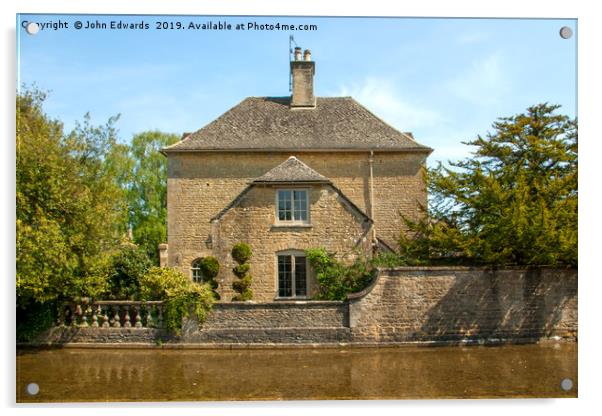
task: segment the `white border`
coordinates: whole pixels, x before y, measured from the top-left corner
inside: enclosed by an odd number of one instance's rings
[[[61,13],[206,14],[369,16],[511,17],[578,18],[579,59],[580,183],[580,223],[579,330],[580,338],[579,399],[549,400],[490,400],[354,402],[283,402],[199,404],[111,404],[113,408],[145,407],[144,412],[150,415],[164,415],[166,407],[178,407],[178,414],[199,414],[199,410],[213,414],[281,415],[284,407],[289,415],[328,414],[343,411],[353,414],[364,414],[374,407],[382,414],[399,414],[403,412],[451,415],[473,413],[499,415],[527,411],[549,415],[590,414],[601,403],[600,384],[600,310],[601,278],[598,268],[600,226],[598,205],[599,193],[598,169],[602,138],[598,126],[601,91],[599,78],[602,73],[599,49],[602,38],[599,9],[596,2],[507,0],[494,3],[473,0],[404,2],[397,3],[375,0],[361,2],[309,0],[292,2],[254,0],[206,1],[173,0],[163,1],[125,2],[121,0],[74,2],[66,0],[22,0],[2,3],[3,42],[4,56],[2,91],[2,112],[5,142],[2,153],[4,173],[2,182],[4,231],[2,262],[8,272],[4,274],[4,328],[6,336],[2,345],[3,352],[2,403],[9,408],[14,402],[14,236],[14,148],[15,48],[15,12]],[[54,405],[44,411],[51,415],[82,415],[81,405]],[[85,414],[105,414],[108,410],[105,404],[86,406]],[[38,405],[8,409],[9,413],[40,413]]]

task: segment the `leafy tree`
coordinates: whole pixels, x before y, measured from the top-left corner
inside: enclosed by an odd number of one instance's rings
[[[43,111],[44,93],[36,90],[27,90],[17,96],[16,105],[17,120],[16,189],[16,230],[17,304],[25,308],[33,302],[42,303],[73,296],[95,296],[107,290],[106,260],[105,251],[116,244],[125,228],[123,196],[108,160],[116,140],[114,125],[116,118],[111,118],[105,126],[91,126],[89,116],[71,133],[65,137],[61,123],[46,116]]]
[[[123,243],[110,258],[109,277],[109,288],[111,297],[117,299],[128,299],[132,300],[138,297],[140,289],[140,280],[152,266],[152,264],[146,253],[135,245],[130,243]]]
[[[500,119],[493,124],[494,132],[464,144],[476,146],[473,158],[451,164],[451,169],[440,165],[428,173],[428,186],[432,200],[428,217],[418,222],[406,221],[414,235],[400,237],[401,255],[408,263],[421,264],[440,260],[497,265],[577,265],[577,214],[578,200],[577,177],[577,122],[555,112],[560,106],[540,104],[528,108],[526,113]]]
[[[127,197],[129,209],[129,223],[133,231],[133,239],[136,244],[143,248],[155,264],[159,265],[158,250],[158,245],[166,241],[167,233],[166,227],[167,213],[167,160],[160,152],[161,148],[179,141],[178,135],[164,133],[157,131],[149,131],[134,135],[129,150],[129,155],[131,167],[130,175],[124,174],[121,178],[123,186],[127,191]],[[122,160],[122,165],[128,163]]]

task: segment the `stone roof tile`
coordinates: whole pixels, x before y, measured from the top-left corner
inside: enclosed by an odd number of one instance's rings
[[[201,129],[189,135],[181,141],[162,150],[166,152],[179,151],[262,150],[402,150],[430,153],[431,149],[416,142],[411,135],[396,130],[377,117],[351,97],[318,97],[316,107],[307,109],[298,109],[289,107],[290,97],[249,97]]]
[[[302,162],[294,156],[290,156],[286,161],[275,167],[263,175],[255,179],[252,183],[272,183],[295,182],[315,182],[330,183],[330,180]]]

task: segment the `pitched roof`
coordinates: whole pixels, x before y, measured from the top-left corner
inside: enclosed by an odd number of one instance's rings
[[[243,150],[251,151],[322,150],[401,150],[429,153],[433,150],[416,142],[410,134],[399,132],[377,117],[351,97],[318,97],[315,109],[297,109],[289,107],[290,97],[249,97],[201,129],[185,137],[182,141],[163,149],[164,152],[180,151]]]
[[[299,160],[294,156],[290,156],[286,161],[275,167],[263,175],[254,180],[253,183],[271,183],[294,182],[316,182],[329,183],[330,180],[305,164]]]

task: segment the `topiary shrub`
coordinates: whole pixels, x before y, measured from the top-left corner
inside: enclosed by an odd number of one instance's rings
[[[233,246],[231,253],[233,259],[239,264],[232,269],[232,271],[239,280],[235,280],[232,285],[232,287],[237,294],[233,296],[232,301],[244,301],[252,299],[253,293],[250,287],[252,283],[252,276],[248,273],[250,269],[250,265],[248,262],[252,255],[251,247],[248,244],[240,242]]]
[[[213,256],[209,256],[203,258],[200,262],[199,266],[202,274],[206,282],[210,286],[213,291],[215,299],[219,301],[220,297],[216,290],[218,286],[218,283],[216,279],[220,269],[220,265],[217,259]]]
[[[231,253],[234,260],[241,265],[248,262],[252,255],[252,251],[250,246],[243,242],[239,242],[233,246]]]

